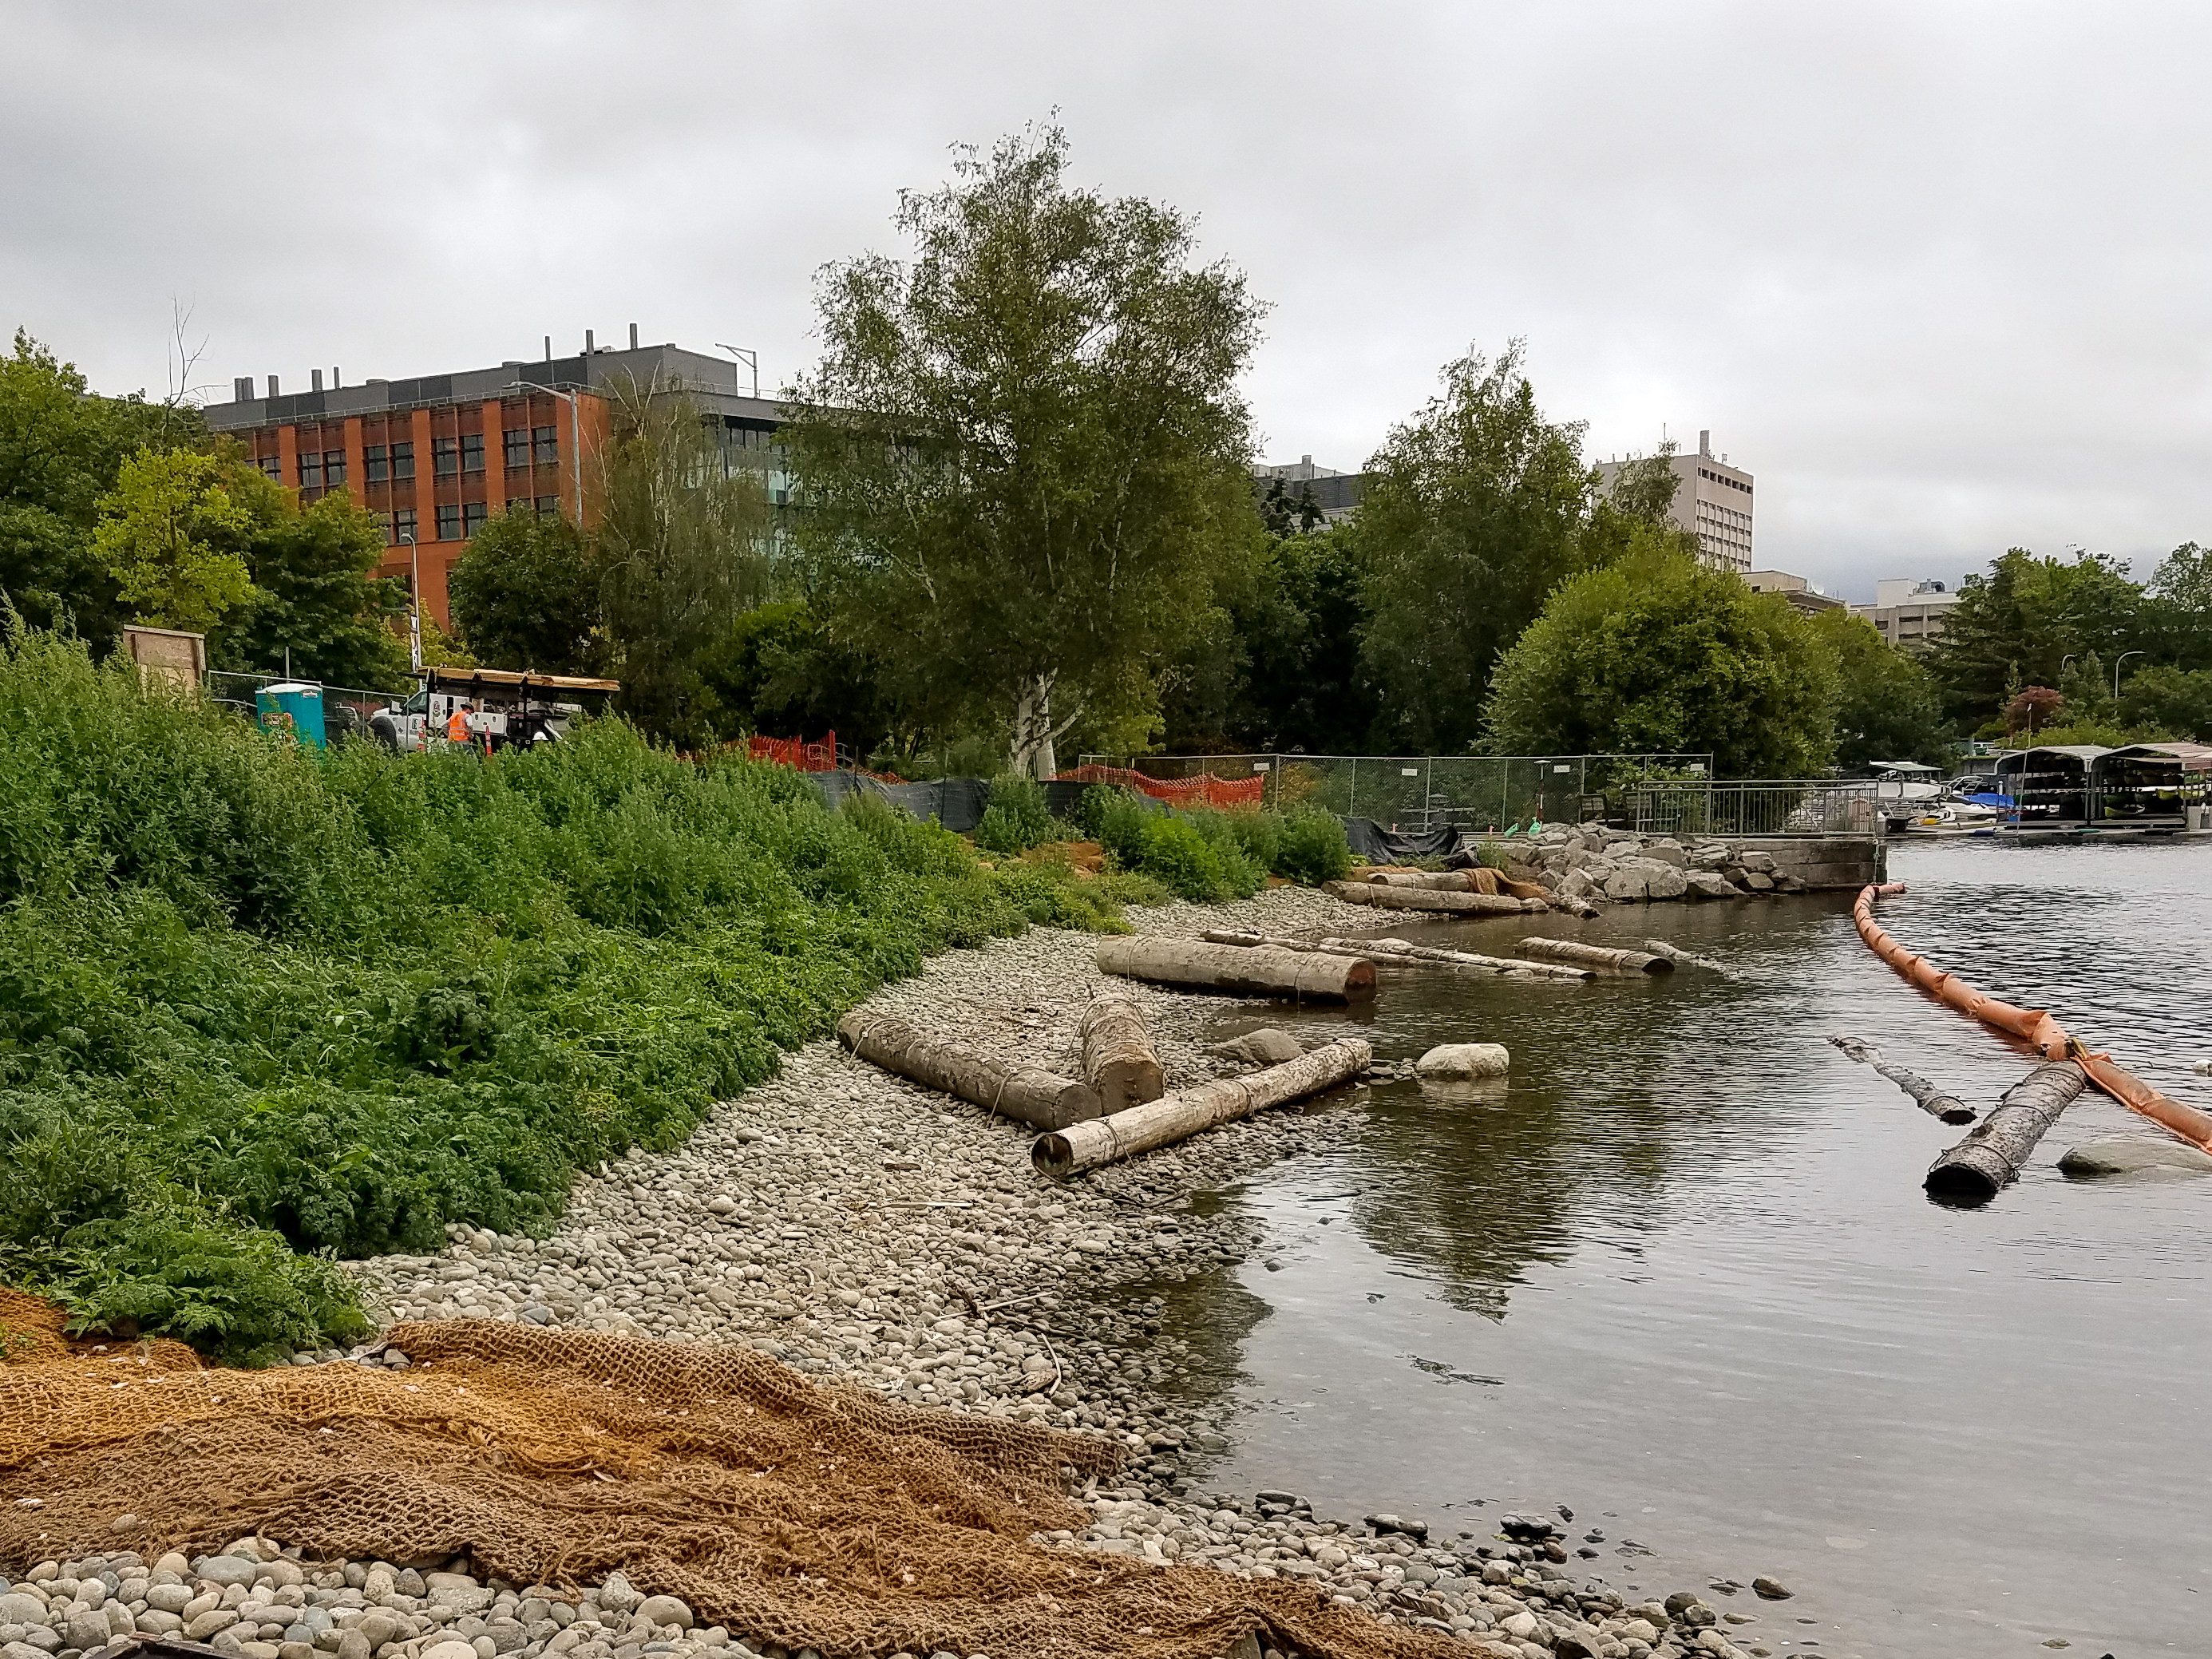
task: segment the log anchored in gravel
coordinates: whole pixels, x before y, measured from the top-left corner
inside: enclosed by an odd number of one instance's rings
[[[1264,946],[1346,956],[1366,956],[1378,963],[1448,966],[1498,975],[1586,981],[1597,976],[1593,969],[1541,963],[1533,963],[1420,945],[1394,938],[1366,939],[1325,938],[1316,940],[1215,929],[1202,935],[1211,942],[1242,947]]]
[[[896,1074],[1040,1129],[1056,1129],[1100,1115],[1101,1102],[1089,1085],[1030,1066],[1014,1066],[927,1036],[899,1018],[856,1010],[842,1018],[836,1029],[840,1041],[859,1056]]]
[[[1869,1064],[1880,1074],[1904,1091],[1921,1109],[1945,1122],[1955,1125],[1972,1124],[1978,1115],[1975,1109],[1909,1070],[1883,1062],[1880,1049],[1853,1037],[1832,1036],[1828,1040],[1852,1060]]]
[[[1931,1197],[1952,1205],[1973,1206],[1987,1202],[2014,1180],[2043,1135],[2086,1086],[2087,1076],[2079,1064],[2069,1061],[2042,1064],[2005,1094],[1996,1107],[1963,1139],[1936,1159],[1923,1182]]]
[[[1600,967],[1651,974],[1673,972],[1676,963],[1667,957],[1649,952],[1602,947],[1577,941],[1526,937],[1517,941],[1515,949],[1522,953]]]
[[[1139,938],[1109,940],[1098,946],[1094,961],[1102,972],[1219,994],[1282,998],[1297,1002],[1345,1003],[1372,997],[1375,985],[1374,964],[1364,957],[1345,957],[1265,946],[1243,948],[1198,941]]]
[[[1164,1091],[1164,1073],[1141,1009],[1126,997],[1109,994],[1095,1000],[1085,1011],[1081,1024],[1083,1080],[1097,1094],[1103,1113],[1109,1115],[1133,1105],[1158,1099]]]
[[[1511,915],[1545,911],[1549,908],[1541,898],[1523,898],[1474,892],[1453,892],[1366,883],[1341,882],[1327,884],[1326,890],[1347,902],[1382,908],[1453,915]]]
[[[1370,1065],[1371,1049],[1365,1041],[1351,1037],[1329,1042],[1296,1059],[1242,1078],[1205,1084],[1108,1116],[1075,1124],[1041,1137],[1032,1147],[1032,1162],[1039,1172],[1057,1180],[1187,1139],[1206,1129],[1307,1097],[1358,1078]]]

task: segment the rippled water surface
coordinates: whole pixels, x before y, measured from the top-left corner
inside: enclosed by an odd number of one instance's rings
[[[1482,1537],[1503,1504],[1565,1502],[1607,1534],[1586,1571],[1649,1593],[1771,1573],[1801,1592],[1784,1605],[1708,1597],[1759,1620],[1734,1634],[1782,1654],[2026,1656],[2055,1636],[2087,1654],[2212,1653],[2212,1312],[2200,1283],[2212,1255],[2212,1176],[2069,1182],[2054,1167],[2065,1146],[2104,1133],[2157,1133],[2109,1101],[2086,1095],[2045,1140],[2018,1184],[1976,1212],[1938,1208],[1920,1190],[1927,1163],[1957,1135],[1824,1039],[1855,1034],[1973,1103],[1986,1104],[2028,1069],[2024,1055],[1904,985],[1858,941],[1841,896],[1766,903],[1613,908],[1577,936],[1632,945],[1653,931],[1725,960],[1730,971],[1541,986],[1389,972],[1364,1030],[1388,1059],[1450,1040],[1504,1041],[1513,1051],[1511,1078],[1489,1094],[1455,1103],[1401,1084],[1373,1091],[1345,1148],[1281,1167],[1229,1197],[1266,1222],[1273,1244],[1186,1315],[1242,1330],[1232,1460],[1202,1482],[1234,1488],[1293,1481],[1326,1513],[1391,1509]],[[1986,842],[1893,847],[1884,926],[1942,966],[2062,1021],[2176,1097],[2212,1108],[2212,1086],[2190,1064],[2212,1053],[2212,845],[2010,848]],[[1562,931],[1561,917],[1395,927],[1396,933],[1501,953],[1517,932]],[[1660,1561],[1620,1551],[1624,1538],[1658,1549]]]

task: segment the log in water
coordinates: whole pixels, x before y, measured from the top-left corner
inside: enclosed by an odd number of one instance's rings
[[[1032,1149],[1032,1163],[1040,1172],[1057,1180],[1175,1142],[1267,1108],[1300,1099],[1352,1079],[1366,1071],[1372,1055],[1368,1042],[1349,1037],[1332,1042],[1293,1060],[1238,1079],[1202,1085],[1113,1115],[1075,1124],[1038,1139]]]
[[[2040,1139],[2086,1086],[2087,1076],[2079,1064],[2069,1061],[2042,1064],[2005,1094],[1996,1109],[1965,1139],[1941,1156],[1929,1169],[1923,1184],[1932,1197],[1947,1203],[1968,1206],[1985,1203],[2014,1180]]]
[[[1595,970],[1545,963],[1535,963],[1419,945],[1396,938],[1358,939],[1329,937],[1314,940],[1227,930],[1210,930],[1202,936],[1208,941],[1242,947],[1266,946],[1352,957],[1366,957],[1377,963],[1411,966],[1436,965],[1503,975],[1584,981],[1596,978]]]
[[[1102,972],[1219,994],[1277,997],[1299,1002],[1345,1003],[1372,997],[1375,986],[1374,964],[1364,957],[1346,957],[1266,946],[1238,947],[1205,942],[1149,939],[1106,940],[1098,948],[1094,960]]]
[[[1879,1049],[1856,1038],[1832,1036],[1828,1040],[1852,1060],[1872,1065],[1875,1071],[1908,1094],[1921,1109],[1945,1122],[1955,1125],[1972,1124],[1978,1115],[1975,1109],[1906,1068],[1885,1064]]]
[[[1159,1098],[1164,1091],[1163,1071],[1141,1010],[1126,996],[1107,994],[1094,1000],[1086,1010],[1080,1026],[1084,1081],[1098,1095],[1103,1113],[1111,1115],[1132,1106]]]
[[[898,1018],[854,1010],[838,1022],[837,1036],[855,1054],[894,1073],[1041,1129],[1055,1129],[1100,1115],[1100,1098],[1087,1085],[1030,1066],[1014,1066],[927,1036]]]
[[[1676,964],[1668,957],[1656,954],[1594,945],[1577,941],[1524,936],[1514,947],[1522,953],[1600,967],[1650,974],[1670,973]]]
[[[1326,890],[1347,902],[1383,908],[1454,915],[1509,915],[1545,911],[1548,908],[1541,898],[1523,898],[1474,892],[1453,892],[1364,883],[1342,882],[1327,884]]]

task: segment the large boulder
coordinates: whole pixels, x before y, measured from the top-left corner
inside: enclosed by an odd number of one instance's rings
[[[1509,1049],[1497,1043],[1477,1043],[1443,1044],[1426,1051],[1415,1064],[1416,1074],[1424,1079],[1455,1079],[1501,1076],[1510,1067]]]
[[[1740,890],[1723,875],[1714,870],[1698,870],[1689,872],[1685,878],[1686,897],[1693,899],[1717,899],[1741,896]]]
[[[1642,857],[1679,868],[1686,867],[1688,862],[1688,855],[1679,842],[1670,838],[1662,838],[1646,844],[1642,850]]]
[[[1617,866],[1605,878],[1603,890],[1607,898],[1616,902],[1641,902],[1648,896],[1649,871],[1632,864]]]
[[[2061,1172],[2070,1177],[2088,1178],[2166,1168],[2198,1173],[2212,1171],[2212,1156],[2178,1140],[2160,1137],[2125,1135],[2110,1137],[2082,1143],[2069,1149],[2058,1162]]]
[[[1654,901],[1682,899],[1686,890],[1687,882],[1685,872],[1674,866],[1661,864],[1648,870],[1647,897]]]
[[[1555,890],[1565,898],[1587,898],[1603,890],[1601,882],[1595,878],[1589,869],[1576,867],[1557,883]]]

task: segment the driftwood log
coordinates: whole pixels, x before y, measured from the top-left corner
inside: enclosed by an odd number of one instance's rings
[[[1585,897],[1572,896],[1554,894],[1548,896],[1547,902],[1551,908],[1565,913],[1583,920],[1595,919],[1600,913],[1598,907]]]
[[[1901,1088],[1922,1109],[1945,1122],[1955,1125],[1971,1124],[1978,1118],[1976,1110],[1913,1072],[1883,1062],[1880,1049],[1853,1037],[1832,1036],[1828,1040],[1852,1060],[1871,1065],[1877,1073]]]
[[[1929,1195],[1946,1203],[1972,1206],[1987,1202],[2014,1180],[2041,1138],[2086,1086],[2087,1077],[2081,1065],[2069,1061],[2042,1064],[2005,1093],[1996,1108],[1964,1139],[1936,1158],[1923,1182]]]
[[[1384,908],[1455,915],[1495,915],[1523,914],[1547,909],[1543,899],[1469,892],[1454,892],[1367,883],[1340,882],[1327,884],[1327,890],[1347,902]]]
[[[1526,937],[1517,941],[1515,948],[1522,953],[1594,966],[1651,974],[1673,972],[1676,963],[1667,957],[1651,953],[1594,945],[1577,941]]]
[[[1644,942],[1646,951],[1680,964],[1725,973],[1725,965],[1720,962],[1684,949],[1664,940],[1648,939]]]
[[[1208,941],[1242,947],[1266,946],[1346,956],[1367,956],[1378,963],[1395,963],[1407,965],[1438,965],[1517,977],[1588,981],[1597,976],[1593,969],[1543,963],[1534,963],[1419,945],[1395,938],[1364,939],[1328,938],[1314,940],[1217,929],[1203,935]]]
[[[1158,1099],[1164,1091],[1164,1073],[1141,1010],[1127,997],[1108,994],[1093,1000],[1085,1012],[1080,1025],[1084,1081],[1097,1094],[1103,1114],[1112,1115],[1133,1105]]]
[[[1101,972],[1220,994],[1281,998],[1297,1002],[1345,1003],[1371,998],[1375,987],[1375,967],[1365,957],[1340,957],[1266,946],[1243,948],[1200,941],[1152,939],[1121,939],[1101,943],[1094,961]]]
[[[1032,1163],[1041,1173],[1058,1180],[1182,1139],[1261,1109],[1300,1099],[1353,1079],[1366,1071],[1372,1055],[1368,1042],[1349,1037],[1332,1042],[1295,1059],[1241,1078],[1199,1085],[1110,1115],[1078,1123],[1041,1137],[1032,1147]]]
[[[1099,1096],[1087,1085],[1030,1066],[1014,1066],[926,1035],[898,1018],[854,1010],[838,1022],[837,1036],[855,1054],[897,1075],[977,1104],[994,1113],[1041,1129],[1054,1130],[1100,1115]]]

